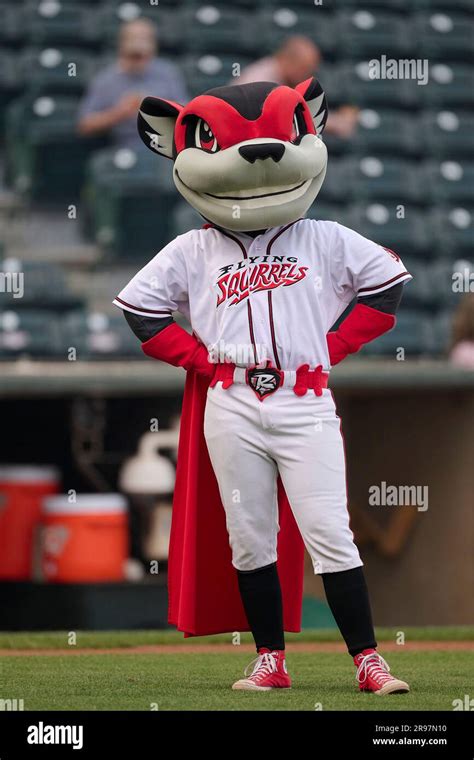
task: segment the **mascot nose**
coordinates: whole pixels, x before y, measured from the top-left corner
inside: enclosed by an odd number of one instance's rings
[[[279,162],[285,151],[285,146],[280,143],[259,143],[257,144],[245,145],[239,148],[239,153],[244,159],[250,163],[254,163],[256,159],[263,160],[271,157],[275,162]]]

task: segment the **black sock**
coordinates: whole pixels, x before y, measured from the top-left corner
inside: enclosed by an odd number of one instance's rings
[[[341,633],[352,656],[357,655],[365,649],[377,647],[374,632],[368,591],[362,566],[346,571],[322,574],[325,591],[328,603]]]
[[[237,571],[240,594],[257,649],[264,647],[270,650],[281,650],[285,648],[283,624],[283,614],[281,590],[276,563],[251,571]]]

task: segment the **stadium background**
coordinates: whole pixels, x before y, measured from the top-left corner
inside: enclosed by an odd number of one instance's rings
[[[199,216],[177,195],[167,162],[77,136],[77,102],[94,73],[112,58],[119,24],[143,14],[157,21],[161,53],[181,66],[191,95],[229,81],[236,61],[241,66],[275,49],[287,34],[303,33],[316,41],[324,57],[319,73],[331,107],[350,102],[360,108],[358,129],[349,141],[328,136],[329,170],[323,189],[309,215],[339,221],[398,252],[415,278],[406,290],[396,329],[335,370],[331,381],[345,429],[352,522],[365,561],[377,625],[473,624],[474,372],[451,364],[449,354],[454,313],[470,288],[474,205],[473,0],[413,0],[296,2],[139,2],[46,0],[0,3],[0,122],[2,126],[0,217],[2,273],[24,273],[25,294],[0,293],[0,417],[2,421],[0,541],[1,629],[157,628],[166,622],[166,537],[169,524],[177,419],[183,380],[179,372],[144,359],[134,336],[110,302],[123,283],[173,236],[202,223]],[[109,582],[86,583],[87,573],[108,573],[92,565],[90,543],[85,543],[75,583],[61,582],[61,553],[39,495],[44,477],[49,490],[75,495],[126,492],[131,557],[123,576]],[[421,85],[414,79],[371,80],[367,61],[381,57],[429,59],[429,84]],[[369,486],[382,483],[429,488],[427,511],[408,506],[369,506]],[[304,625],[333,626],[319,582],[307,569]],[[151,449],[135,458],[140,439],[158,426]],[[453,273],[464,276],[464,293],[453,288]],[[122,466],[135,456],[126,474]]]

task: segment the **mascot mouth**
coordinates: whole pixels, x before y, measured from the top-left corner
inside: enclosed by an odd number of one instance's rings
[[[252,195],[248,195],[249,190],[237,191],[235,195],[203,193],[208,196],[220,200],[251,200],[281,195],[292,192],[310,184],[311,179],[308,180],[305,180],[298,184],[294,184],[282,189],[276,191],[272,190],[268,192],[264,192]],[[262,190],[266,190],[268,188],[261,188]]]
[[[214,199],[219,205],[231,201],[243,202],[248,201],[258,201],[275,197],[293,194],[293,197],[298,197],[304,194],[313,181],[313,177],[298,183],[295,183],[275,189],[275,187],[262,187],[258,189],[262,192],[254,193],[251,189],[237,190],[231,195],[220,193],[214,194],[202,191],[195,190],[184,182],[175,168],[175,175],[180,183],[189,191],[194,194],[200,196]]]

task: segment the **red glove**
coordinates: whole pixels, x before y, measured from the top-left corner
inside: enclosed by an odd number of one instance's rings
[[[142,349],[146,355],[163,361],[175,366],[179,366],[189,370],[193,370],[210,379],[214,376],[215,366],[209,360],[208,351],[194,336],[189,334],[176,323],[172,323],[142,344]]]
[[[337,331],[327,333],[327,342],[329,350],[330,364],[334,367],[349,354],[357,352],[363,345],[371,341],[393,328],[396,322],[395,316],[361,304],[357,304],[348,316],[341,324]]]

